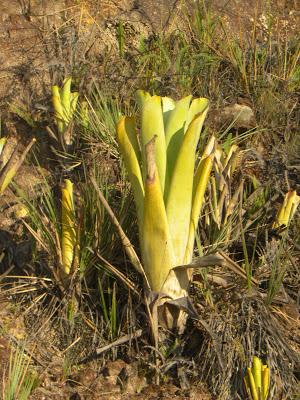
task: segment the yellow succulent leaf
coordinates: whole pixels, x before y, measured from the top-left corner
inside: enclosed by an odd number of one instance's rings
[[[162,97],[162,104],[163,112],[164,126],[166,127],[171,112],[175,107],[176,102],[171,98],[169,97]]]
[[[64,113],[63,107],[61,102],[60,91],[58,86],[53,86],[52,89],[52,101],[55,113],[55,117],[57,126],[59,133],[63,133],[64,129],[65,116]]]
[[[70,180],[66,179],[64,182],[64,186],[61,190],[62,194],[61,199],[62,227],[62,236],[61,240],[62,256],[63,269],[65,274],[69,274],[73,263],[75,249],[77,240],[76,236],[75,223],[75,213],[73,197],[73,184]]]
[[[52,99],[55,112],[55,113],[59,114],[59,117],[62,118],[63,114],[63,109],[61,101],[60,92],[59,86],[55,85],[53,86],[52,87]]]
[[[141,125],[141,135],[142,157],[143,165],[147,164],[146,163],[145,147],[148,142],[152,139],[154,135],[157,137],[155,145],[155,160],[159,176],[162,192],[164,192],[165,179],[166,169],[166,149],[162,105],[161,97],[157,96],[150,97],[146,97],[146,100],[143,102],[141,112],[142,116]],[[147,171],[143,171],[144,177],[145,177]]]
[[[66,117],[68,121],[70,117],[71,105],[71,87],[72,79],[73,78],[69,77],[64,80],[62,88],[60,93],[61,95],[61,101],[64,112],[65,117]]]
[[[279,227],[282,225],[283,225],[285,211],[286,203],[286,199],[285,197],[284,202],[278,211],[275,222],[274,222],[273,226],[274,228]]]
[[[70,120],[73,116],[76,110],[78,100],[79,96],[79,94],[78,92],[74,92],[70,94],[71,101],[70,102],[70,113],[69,118]]]
[[[294,198],[293,204],[292,205],[290,215],[290,219],[288,220],[291,220],[300,202],[300,196],[296,195]]]
[[[139,163],[140,159],[140,152],[135,125],[135,121],[133,117],[121,117],[117,125],[117,136],[119,147],[125,163],[126,168],[132,188],[134,196],[138,217],[139,226],[141,227],[143,219],[144,195],[144,189],[141,171]]]
[[[259,400],[259,399],[258,395],[255,381],[251,368],[247,368],[248,375],[249,381],[250,391],[252,396],[252,400]]]
[[[147,92],[143,90],[137,90],[136,93],[136,100],[140,109],[142,109],[143,106],[147,99],[151,98],[151,95]]]
[[[285,209],[284,213],[284,217],[282,223],[282,224],[287,225],[288,225],[289,222],[291,217],[291,214],[293,207],[294,204],[297,199],[297,194],[295,190],[294,191],[290,191],[286,194],[287,200]]]
[[[268,367],[266,366],[268,365],[264,365],[262,371],[262,400],[266,400],[268,395],[269,388],[270,372]]]
[[[276,219],[273,225],[274,228],[284,225],[286,226],[288,225],[296,210],[299,204],[300,200],[300,196],[298,196],[295,190],[290,190],[290,191],[286,193],[283,203],[279,210],[277,214]]]
[[[196,115],[197,115],[204,112],[206,109],[208,112],[209,100],[206,98],[196,98],[192,100],[187,116],[185,126],[185,132],[186,132],[191,122],[192,122]]]
[[[32,138],[30,142],[26,147],[21,154],[18,154],[18,146],[16,146],[13,152],[3,168],[1,169],[0,174],[0,195],[3,194],[3,193],[12,180],[16,174],[18,170],[24,161],[26,156],[35,142],[36,142],[36,138]]]
[[[155,161],[155,137],[146,146],[147,176],[145,186],[144,219],[142,238],[142,248],[143,264],[151,289],[155,291],[160,292],[163,284],[168,276],[169,272],[174,266],[174,257],[166,212],[157,169]]]
[[[174,135],[179,136],[182,142],[184,134],[184,126],[187,118],[192,96],[190,95],[183,98],[176,102],[175,101],[175,106],[170,112],[167,123],[165,127],[166,143],[167,148],[172,140]],[[178,141],[180,139],[174,138]]]
[[[246,391],[250,399],[251,394],[250,387],[250,383],[249,376],[247,375],[245,376],[244,377],[244,383]]]
[[[190,125],[188,130],[185,135],[182,145],[177,158],[170,186],[169,194],[166,200],[167,207],[166,207],[172,241],[177,265],[182,265],[185,255],[188,240],[192,205],[194,170],[196,155],[196,150],[201,130],[206,115],[205,111],[194,119]]]
[[[194,186],[191,215],[189,229],[188,240],[185,253],[184,263],[189,263],[192,261],[194,244],[195,240],[195,234],[198,224],[199,218],[203,203],[204,199],[205,192],[207,187],[213,163],[213,157],[214,156],[210,155],[203,159],[200,163],[197,169],[194,181]]]
[[[224,163],[224,168],[226,167],[234,153],[236,153],[239,149],[239,147],[237,145],[233,144],[230,148],[227,156]]]
[[[184,136],[184,128],[192,96],[190,95],[180,100],[175,103],[175,108],[169,112],[165,127],[166,144],[167,152],[167,162],[166,179],[165,192],[164,196],[166,200],[169,192],[169,187],[173,173],[176,160],[182,144]]]
[[[262,363],[260,359],[258,357],[254,356],[253,359],[252,368],[252,372],[256,387],[259,389],[263,388],[262,387]]]

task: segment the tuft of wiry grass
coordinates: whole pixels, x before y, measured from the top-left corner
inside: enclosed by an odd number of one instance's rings
[[[2,396],[3,400],[13,400],[17,399],[22,400],[27,400],[29,397],[32,391],[37,384],[37,376],[30,366],[31,361],[30,357],[26,356],[23,348],[18,348],[11,351],[8,370],[4,377],[2,389]]]
[[[118,158],[117,145],[115,137],[115,126],[122,113],[122,106],[119,99],[113,99],[107,94],[101,91],[97,84],[93,86],[90,96],[81,104],[80,112],[77,115],[77,122],[81,130],[81,136],[84,141],[89,147],[89,152],[92,153],[108,154],[113,157]]]
[[[218,399],[243,399],[245,395],[243,384],[243,378],[246,367],[253,356],[258,354],[271,368],[270,398],[282,398],[286,399],[296,397],[296,377],[294,373],[298,360],[293,341],[289,337],[285,324],[289,323],[291,327],[294,322],[290,320],[289,322],[280,320],[271,308],[265,305],[257,293],[252,296],[237,296],[235,299],[231,297],[226,308],[222,301],[217,304],[221,307],[218,312],[214,311],[207,319],[210,328],[216,334],[221,350],[221,355],[224,365],[220,366],[220,361],[216,353],[216,349],[209,337],[204,338],[201,346],[197,350],[195,361],[200,370],[200,376],[208,385],[212,393]]]

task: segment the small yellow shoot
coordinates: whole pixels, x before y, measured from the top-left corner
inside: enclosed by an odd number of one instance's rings
[[[62,227],[61,242],[63,271],[67,276],[70,272],[74,262],[76,249],[77,245],[77,238],[75,226],[75,212],[73,194],[73,183],[67,179],[64,181],[64,185],[61,190],[61,203]]]
[[[300,202],[300,196],[298,196],[296,191],[295,190],[291,190],[286,193],[283,203],[278,212],[275,220],[273,224],[273,228],[278,228],[283,225],[287,227],[296,211],[297,208]]]
[[[252,368],[248,367],[247,369],[247,373],[244,379],[245,385],[249,398],[253,400],[267,400],[268,395],[269,391],[270,373],[269,369],[267,365],[263,365],[261,361],[258,357],[254,356],[252,364]]]
[[[68,130],[70,124],[74,116],[76,110],[79,94],[78,92],[71,92],[71,88],[72,78],[68,76],[63,82],[62,88],[56,85],[52,86],[52,103],[54,108],[55,122],[57,127],[58,133],[60,140],[63,145],[70,145],[72,142],[72,138]]]

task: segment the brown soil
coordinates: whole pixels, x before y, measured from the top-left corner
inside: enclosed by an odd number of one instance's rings
[[[31,98],[35,104],[43,100],[48,96],[49,88],[56,70],[63,70],[67,72],[70,67],[68,57],[71,51],[75,51],[78,63],[84,59],[86,63],[100,56],[102,50],[109,47],[116,52],[117,42],[115,27],[122,20],[137,37],[140,32],[146,36],[153,32],[160,32],[165,30],[182,28],[182,16],[186,11],[186,5],[192,5],[193,1],[184,2],[176,0],[124,0],[120,1],[106,0],[77,1],[65,0],[34,0],[28,1],[2,0],[0,6],[0,103],[3,107],[11,100]],[[247,0],[223,0],[209,2],[215,11],[234,32],[244,35],[252,30],[254,21],[259,21],[259,28],[262,41],[267,22],[266,15],[268,8],[265,1]],[[291,36],[296,33],[300,23],[300,6],[297,0],[272,2],[272,10],[274,14],[274,23],[279,25],[281,33]],[[74,34],[78,35],[76,49],[72,49],[70,42]],[[98,65],[99,70],[93,70],[95,77],[101,79],[101,75],[97,77],[102,67]],[[58,30],[63,27],[67,28],[63,35],[58,35]]]

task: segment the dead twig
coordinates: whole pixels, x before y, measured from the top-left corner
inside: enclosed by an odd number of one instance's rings
[[[79,362],[79,364],[82,364],[87,362],[91,360],[114,347],[119,346],[132,340],[141,337],[143,333],[142,329],[140,329],[130,334],[125,335],[121,337],[113,342],[105,346],[96,349],[93,354],[89,355]]]

